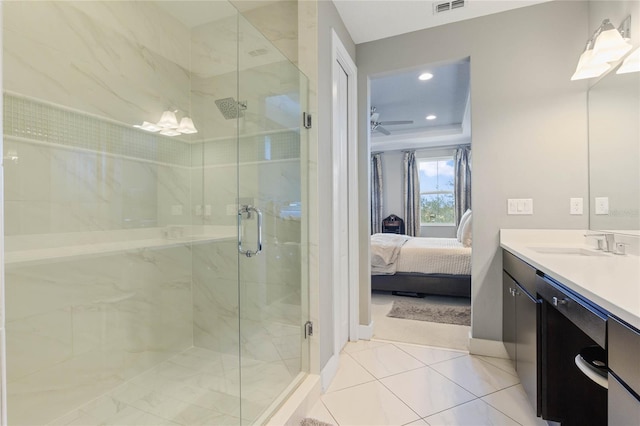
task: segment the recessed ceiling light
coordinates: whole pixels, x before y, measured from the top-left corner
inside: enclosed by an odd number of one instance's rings
[[[429,120],[434,120],[438,117],[435,115],[431,115],[433,114],[426,116],[426,119]]]
[[[426,73],[422,73],[418,78],[423,81],[430,80],[433,76],[433,74],[425,72]]]

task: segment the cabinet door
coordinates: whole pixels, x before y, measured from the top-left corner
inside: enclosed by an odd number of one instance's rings
[[[511,360],[516,360],[516,310],[514,293],[517,285],[513,279],[503,271],[503,342]]]
[[[636,425],[640,424],[640,401],[633,396],[613,375],[609,375],[608,404],[608,426],[623,426]]]
[[[537,321],[539,313],[539,303],[532,297],[518,284],[516,284],[515,308],[516,316],[516,368],[522,384],[537,415],[540,415],[540,410],[537,373],[538,369]]]

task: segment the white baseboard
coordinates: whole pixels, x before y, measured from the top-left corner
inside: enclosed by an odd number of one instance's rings
[[[364,325],[360,324],[358,330],[358,335],[359,339],[366,340],[370,340],[373,336],[373,329],[374,331],[373,325],[373,321],[367,325]]]
[[[320,374],[321,380],[321,387],[323,394],[327,390],[332,381],[336,374],[339,366],[339,354],[334,354],[325,365]]]
[[[469,341],[469,353],[471,354],[494,357],[508,359],[509,357],[502,341],[489,340],[483,339],[474,338],[470,336]]]

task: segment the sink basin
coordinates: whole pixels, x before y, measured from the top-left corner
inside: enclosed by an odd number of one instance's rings
[[[559,255],[580,256],[607,256],[608,254],[604,252],[580,247],[568,247],[550,246],[546,247],[542,246],[534,246],[529,248],[531,250],[541,254]]]

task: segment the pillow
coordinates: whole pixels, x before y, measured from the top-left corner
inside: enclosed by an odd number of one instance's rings
[[[462,243],[462,231],[464,227],[466,221],[470,218],[471,214],[471,210],[467,209],[461,218],[457,231],[457,240]]]
[[[472,217],[470,216],[465,223],[462,232],[461,243],[466,247],[471,247],[472,243]]]

